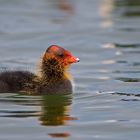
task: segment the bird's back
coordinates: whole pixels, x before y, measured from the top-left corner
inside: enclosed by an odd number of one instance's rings
[[[4,93],[7,92],[7,93],[12,92],[23,92],[29,94],[38,95],[55,94],[63,94],[72,93],[72,86],[71,81],[67,79],[62,81],[57,82],[53,84],[48,84],[43,81],[38,79],[39,80],[35,80],[35,78],[37,79],[37,76],[34,74],[30,72],[26,71],[8,71],[0,73],[0,93]]]
[[[26,83],[30,83],[33,79],[36,76],[32,73],[27,71],[8,71],[0,73],[0,92],[20,92],[18,91],[23,90],[24,87]]]

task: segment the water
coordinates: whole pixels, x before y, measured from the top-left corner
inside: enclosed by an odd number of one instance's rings
[[[73,94],[68,96],[48,96],[44,97],[38,96],[22,96],[17,93],[5,94],[0,94],[0,140],[23,140],[27,139],[34,140],[49,140],[58,139],[81,140],[139,140],[140,136],[140,79],[140,4],[139,0],[88,0],[71,0],[63,2],[60,0],[29,0],[0,0],[0,61],[1,71],[6,70],[24,69],[32,71],[36,71],[36,65],[44,50],[51,44],[57,44],[71,50],[75,56],[79,57],[81,61],[71,67],[71,72],[75,80],[75,90]]]

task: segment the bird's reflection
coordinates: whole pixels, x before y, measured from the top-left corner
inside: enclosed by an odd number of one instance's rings
[[[46,126],[60,126],[68,124],[72,120],[77,120],[77,118],[73,117],[71,117],[70,110],[71,110],[72,98],[72,94],[58,94],[56,95],[52,94],[54,95],[37,96],[32,96],[29,98],[30,96],[16,96],[16,95],[12,97],[12,101],[10,102],[14,102],[14,103],[26,106],[37,106],[41,107],[41,109],[33,111],[29,110],[19,110],[13,111],[7,110],[9,111],[1,110],[0,111],[0,117],[14,117],[18,118],[28,117],[37,117],[40,122],[41,125]],[[60,131],[61,132],[55,131],[57,132],[51,132],[47,134],[51,137],[60,138],[65,138],[70,136],[71,135],[70,132]],[[9,101],[9,97],[7,100]],[[24,102],[23,100],[24,98]]]
[[[72,97],[71,93],[70,95],[58,94],[60,95],[52,95],[42,96],[41,114],[40,119],[42,125],[51,126],[49,125],[53,126],[64,125],[68,123],[68,120],[72,120],[76,118],[70,116],[70,106],[72,103]]]

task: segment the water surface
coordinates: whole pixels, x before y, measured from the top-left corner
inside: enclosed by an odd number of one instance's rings
[[[39,59],[48,46],[52,44],[58,44],[73,52],[75,56],[79,57],[81,61],[71,67],[71,72],[75,80],[75,90],[73,94],[68,96],[64,95],[58,96],[27,96],[16,93],[0,94],[0,139],[3,140],[47,140],[59,139],[80,140],[139,140],[140,134],[140,77],[140,4],[139,0],[85,0],[56,0],[23,0],[0,0],[0,50],[0,63],[1,71],[6,70],[29,70],[35,72]]]

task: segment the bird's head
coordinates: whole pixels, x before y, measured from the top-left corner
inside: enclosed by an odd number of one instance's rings
[[[67,50],[66,50],[63,48],[59,46],[55,45],[51,45],[46,51],[43,57],[43,60],[47,60],[46,61],[50,59],[50,60],[54,60],[54,64],[55,62],[55,61],[59,63],[60,65],[64,67],[68,67],[70,64],[75,63],[80,61],[79,58],[78,58],[74,56]]]

